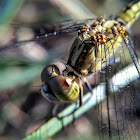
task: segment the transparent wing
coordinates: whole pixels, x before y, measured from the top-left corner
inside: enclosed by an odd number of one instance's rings
[[[113,52],[113,56],[108,59],[103,63],[102,68],[100,74],[100,84],[104,85],[106,90],[105,93],[105,98],[103,101],[103,94],[99,92],[96,99],[99,103],[97,106],[98,121],[99,133],[101,139],[107,139],[105,138],[112,139],[138,139],[139,135],[139,128],[137,112],[137,102],[138,102],[137,98],[137,93],[136,89],[138,88],[138,83],[134,85],[134,80],[139,81],[139,72],[136,67],[139,67],[138,63],[134,65],[133,61],[134,57],[133,58],[131,54],[133,53],[132,51],[130,55],[130,50],[127,48],[131,46],[130,45],[125,43],[127,42],[123,42],[115,52],[112,44],[112,48],[110,51],[106,51],[106,57],[111,53]],[[103,65],[105,65],[105,68],[103,68]],[[135,60],[137,59],[135,55]],[[99,102],[102,101],[101,103]]]
[[[11,27],[14,31],[13,36],[14,36],[12,40],[6,45],[1,45],[0,47],[0,51],[21,46],[21,45],[26,44],[32,42],[36,42],[41,44],[41,43],[46,41],[44,40],[49,40],[51,36],[63,35],[63,37],[65,33],[66,37],[68,33],[72,33],[76,32],[77,35],[78,30],[80,30],[83,25],[90,24],[97,19],[87,19],[85,20],[69,20],[61,22],[53,23],[43,23],[39,25],[40,24],[34,24],[30,25],[20,24],[21,25],[15,24],[11,24]],[[28,39],[27,34],[30,34],[29,37]],[[4,24],[3,27],[1,24],[1,28],[4,28]],[[8,30],[7,33],[9,32]],[[23,38],[22,36],[23,34]]]

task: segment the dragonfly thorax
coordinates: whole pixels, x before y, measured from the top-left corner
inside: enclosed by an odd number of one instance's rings
[[[116,48],[112,51],[115,51],[117,47],[115,46],[119,46],[121,41],[122,41],[122,37],[125,33],[125,31],[124,26],[123,26],[117,21],[108,19],[101,17],[99,18],[97,18],[97,19],[94,23],[90,25],[86,25],[82,27],[81,31],[78,36],[75,40],[72,46],[70,51],[68,60],[67,64],[73,68],[73,70],[82,75],[85,76],[89,75],[97,71],[101,68],[102,63],[105,61],[105,57],[108,58],[109,56],[106,56],[104,52],[111,49],[113,45],[114,48]],[[68,68],[65,70],[69,72],[67,73],[70,73]],[[110,56],[110,58],[112,54],[110,52]]]
[[[79,36],[82,36],[82,39],[85,40],[90,40],[95,43],[98,43],[103,44],[112,39],[116,36],[122,34],[126,33],[125,32],[125,29],[123,25],[122,25],[117,21],[108,19],[103,17],[100,17],[90,25],[86,25],[82,27],[81,32],[80,31]]]

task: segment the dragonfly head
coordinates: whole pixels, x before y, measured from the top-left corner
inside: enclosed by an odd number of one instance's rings
[[[41,91],[41,95],[47,100],[50,102],[60,102],[58,98],[57,100],[57,98],[53,93],[48,85],[44,84],[45,85],[42,85]]]
[[[51,102],[66,102],[73,101],[78,98],[79,94],[79,86],[78,84],[73,78],[66,75],[61,75],[57,66],[55,65],[52,65],[45,67],[42,72],[41,77],[43,83],[44,83],[41,89],[41,93],[45,99],[46,99]]]

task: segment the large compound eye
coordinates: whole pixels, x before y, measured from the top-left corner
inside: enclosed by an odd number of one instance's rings
[[[53,93],[53,92],[49,90],[51,90],[49,86],[44,84],[41,89],[41,93],[44,98],[50,102],[60,102],[57,98]]]
[[[51,78],[48,84],[44,84],[41,89],[41,93],[43,97],[47,100],[51,102],[66,102],[73,101],[78,98],[79,94],[79,86],[74,80],[69,77],[61,76],[55,76]]]
[[[74,101],[79,95],[79,86],[72,78],[64,76],[55,76],[57,77],[53,77],[50,81],[50,85],[51,89],[56,97],[61,101],[64,102]]]
[[[60,72],[57,66],[55,65],[48,65],[50,66],[46,66],[43,70],[41,74],[41,78],[42,82],[45,82],[43,83],[48,84],[51,78],[56,75],[60,75]]]

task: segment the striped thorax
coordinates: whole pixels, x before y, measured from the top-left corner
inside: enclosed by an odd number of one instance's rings
[[[84,76],[90,75],[92,73],[98,71],[101,67],[102,63],[105,61],[105,57],[107,58],[111,57],[112,48],[114,53],[115,51],[120,44],[122,35],[125,34],[125,27],[121,25],[120,24],[120,23],[114,20],[107,19],[102,17],[99,17],[94,23],[89,26],[90,25],[83,26],[78,36],[75,40],[71,48],[68,61],[67,64],[71,66],[76,72]],[[105,52],[108,51],[109,51],[109,56],[105,56]],[[71,72],[68,67],[67,70],[69,74]],[[113,49],[112,47],[113,45]]]

